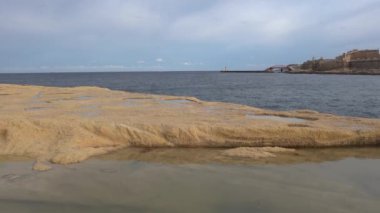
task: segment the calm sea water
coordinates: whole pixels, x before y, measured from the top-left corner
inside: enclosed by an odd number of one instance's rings
[[[113,73],[105,72],[103,73],[53,73],[45,74],[0,74],[0,83],[26,84],[52,86],[82,86],[86,85],[106,87],[111,89],[160,94],[188,96],[194,96],[202,100],[230,102],[277,110],[310,109],[322,112],[353,116],[380,118],[380,76],[340,75],[301,75],[254,73],[231,73],[227,74],[218,72],[147,72]]]

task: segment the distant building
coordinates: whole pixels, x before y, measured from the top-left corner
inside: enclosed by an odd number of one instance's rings
[[[344,63],[348,63],[353,61],[370,60],[379,60],[380,58],[379,50],[355,50],[357,49],[353,50],[343,54],[343,61]]]
[[[365,70],[380,69],[380,55],[379,50],[359,50],[355,49],[336,57],[335,59],[325,59],[321,58],[316,60],[314,58],[311,60],[305,62],[301,65],[301,69],[315,71],[343,70]]]
[[[379,50],[353,50],[344,54],[342,59],[344,64],[344,67],[350,69],[379,69],[380,67],[380,57]]]

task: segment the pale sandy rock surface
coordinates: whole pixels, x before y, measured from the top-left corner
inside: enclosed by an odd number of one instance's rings
[[[324,147],[353,145],[358,146],[380,144],[380,121],[376,119],[369,119],[337,116],[306,110],[282,112],[261,109],[234,104],[201,101],[195,98],[151,95],[125,92],[93,87],[61,88],[32,86],[6,85],[2,84],[0,88],[0,155],[18,155],[31,157],[39,161],[66,164],[80,162],[92,156],[106,153],[126,147],[221,147],[229,148],[246,147]]]
[[[263,158],[267,158],[276,157],[276,153],[288,153],[295,152],[295,149],[284,148],[278,147],[238,147],[240,148],[229,149],[223,152],[224,155],[232,157],[241,157],[257,159]]]
[[[49,163],[38,161],[36,161],[33,166],[33,170],[40,171],[47,171],[51,169],[53,168],[49,165],[47,164]]]

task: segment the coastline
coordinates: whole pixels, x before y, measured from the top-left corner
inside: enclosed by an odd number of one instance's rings
[[[271,74],[275,73],[294,74],[309,74],[328,75],[380,75],[380,70],[372,71],[341,71],[337,70],[331,71],[307,71],[303,70],[301,71],[289,71],[279,72],[259,71],[219,71],[220,73],[229,74],[237,73],[253,74]]]
[[[289,71],[284,73],[289,74],[307,74],[332,75],[380,75],[380,70],[372,71],[339,71],[333,70],[335,71]]]
[[[117,91],[95,87],[75,87],[69,88],[9,85],[0,84],[0,95],[6,98],[0,100],[0,154],[26,156],[35,160],[35,170],[50,170],[50,163],[63,164],[79,163],[91,157],[127,148],[212,148],[239,149],[232,152],[232,155],[241,156],[251,155],[253,159],[263,156],[275,157],[278,151],[276,147],[291,148],[301,148],[362,146],[375,146],[380,144],[380,120],[339,116],[307,110],[285,111],[275,111],[235,104],[203,101],[192,97],[186,97],[155,95]]]

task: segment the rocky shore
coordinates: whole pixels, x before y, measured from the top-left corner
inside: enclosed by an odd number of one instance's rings
[[[325,74],[344,75],[380,75],[380,69],[378,70],[336,70],[322,71],[304,70],[294,70],[288,71],[285,73],[292,74]]]
[[[192,97],[180,97],[133,93],[94,87],[84,87],[66,88],[12,85],[0,84],[0,155],[13,155],[30,157],[36,160],[35,169],[40,170],[48,170],[50,163],[67,164],[80,162],[92,156],[103,154],[129,147],[155,148],[160,147],[238,148],[243,147],[273,147],[294,148],[317,147],[354,146],[371,146],[380,144],[380,120],[338,116],[307,110],[288,111],[282,112],[262,109],[241,105],[226,103],[202,101]],[[273,156],[280,148],[265,148],[264,150],[248,149],[239,149],[227,152],[227,155],[248,155],[259,156],[264,155]]]

